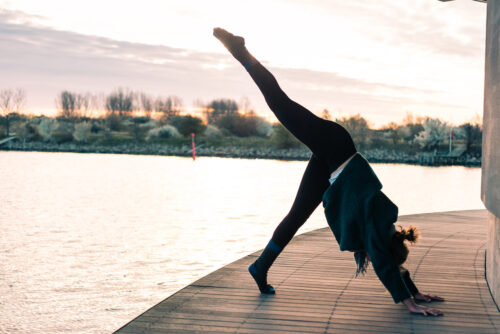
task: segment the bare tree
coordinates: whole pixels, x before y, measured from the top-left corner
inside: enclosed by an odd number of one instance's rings
[[[177,115],[181,112],[182,108],[182,101],[179,97],[175,96],[170,96],[166,98],[159,97],[156,101],[154,108],[155,112],[160,114],[160,119],[166,120],[173,116]]]
[[[134,109],[134,94],[131,90],[119,88],[114,92],[109,95],[106,99],[105,107],[108,112],[112,114],[117,114],[121,116],[132,113]]]
[[[24,90],[19,88],[15,90],[8,89],[0,91],[0,109],[3,116],[3,119],[6,131],[7,138],[10,134],[10,124],[11,120],[15,114],[19,114],[25,106],[26,100],[26,94]]]
[[[72,92],[66,91],[62,91],[56,99],[56,106],[59,111],[59,116],[69,119],[73,119],[79,116],[79,112],[80,106],[81,101],[78,94]]]
[[[20,88],[16,90],[14,94],[14,112],[16,113],[20,113],[24,107],[26,103],[26,93],[22,88],[21,90]]]
[[[78,112],[81,117],[87,118],[91,117],[92,112],[91,109],[91,100],[92,94],[88,92],[81,94],[77,94],[77,105],[79,108],[79,112]]]
[[[104,110],[105,103],[106,99],[104,95],[104,93],[95,93],[90,95],[90,115],[88,116],[93,116],[94,112],[99,112]]]
[[[142,112],[143,112],[146,117],[150,118],[152,113],[154,109],[154,105],[153,100],[150,96],[144,93],[140,93],[139,96],[139,104]]]
[[[239,108],[237,103],[233,100],[229,99],[218,99],[210,102],[206,107],[206,119],[209,124],[216,123],[219,118],[228,114],[232,114],[237,112]]]
[[[194,107],[194,113],[198,115],[202,118],[204,118],[205,122],[208,123],[207,117],[209,113],[208,114],[208,110],[207,103],[200,99],[197,99],[192,102],[192,106]]]
[[[240,112],[245,113],[246,113],[249,111],[251,111],[251,104],[249,98],[245,96],[243,96],[240,100],[239,104],[240,108]]]

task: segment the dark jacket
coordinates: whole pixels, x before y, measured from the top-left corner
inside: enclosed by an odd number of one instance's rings
[[[389,250],[390,241],[395,230],[393,224],[397,221],[398,209],[381,190],[382,186],[366,159],[358,153],[351,159],[337,179],[325,192],[323,196],[323,203],[327,220],[339,245],[341,250],[356,251],[365,250],[369,255],[375,272],[396,303],[412,296],[412,294],[405,282],[406,278],[411,281],[409,277],[403,277],[400,267],[395,261]]]

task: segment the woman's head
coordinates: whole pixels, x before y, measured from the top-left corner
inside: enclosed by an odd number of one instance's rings
[[[396,230],[392,237],[390,247],[390,251],[397,263],[399,265],[403,264],[406,260],[408,256],[409,252],[408,248],[405,242],[405,240],[413,244],[417,242],[419,238],[420,233],[416,227],[410,225],[407,229],[399,225],[399,230]]]

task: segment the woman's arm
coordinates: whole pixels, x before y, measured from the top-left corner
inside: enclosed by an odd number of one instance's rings
[[[419,294],[419,290],[411,279],[409,272],[406,268],[401,265],[400,266],[400,273],[402,278],[408,289],[414,298],[417,294]]]
[[[400,274],[413,297],[413,299],[411,298],[405,299],[403,302],[408,309],[412,313],[418,313],[420,314],[438,316],[443,315],[443,312],[437,309],[417,304],[416,301],[430,302],[434,300],[437,301],[444,301],[444,299],[438,296],[429,294],[424,294],[420,293],[418,289],[412,280],[410,276],[409,272],[406,268],[401,265],[400,268]]]
[[[400,268],[401,277],[402,277],[404,281],[410,292],[416,301],[428,302],[435,301],[444,301],[444,298],[438,296],[433,294],[424,294],[420,292],[412,280],[409,272],[406,268],[401,265]]]

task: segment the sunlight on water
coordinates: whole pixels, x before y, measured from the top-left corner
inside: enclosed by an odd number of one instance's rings
[[[265,246],[275,227],[287,212],[294,198],[306,162],[209,158],[201,158],[195,161],[186,158],[147,156],[14,152],[0,152],[0,304],[0,333],[104,333],[114,330],[179,289],[219,267]],[[480,184],[480,169],[459,167],[431,167],[379,164],[373,166],[384,185],[384,191],[400,207],[400,214],[437,211],[484,208],[479,198]],[[300,232],[327,226],[320,207],[311,217]]]

